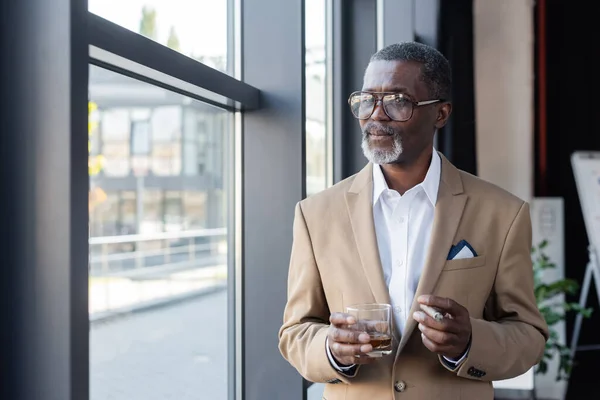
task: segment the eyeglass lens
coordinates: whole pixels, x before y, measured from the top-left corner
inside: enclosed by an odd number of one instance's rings
[[[410,119],[412,113],[413,103],[409,100],[401,95],[395,94],[383,96],[382,101],[383,107],[387,115],[392,119],[398,121],[404,121]],[[354,116],[359,119],[366,119],[370,117],[373,112],[378,99],[375,95],[368,93],[359,93],[352,95],[350,102],[351,110]]]

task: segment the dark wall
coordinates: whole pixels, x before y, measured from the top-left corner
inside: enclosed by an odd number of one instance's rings
[[[437,47],[449,60],[452,70],[453,89],[452,93],[453,111],[447,125],[438,132],[438,149],[452,162],[459,168],[473,174],[477,174],[476,161],[475,101],[474,86],[473,12],[473,0],[439,0],[439,15],[437,41]]]
[[[592,58],[598,54],[596,15],[593,9],[594,2],[548,0],[546,4],[547,44],[547,98],[547,167],[546,180],[542,179],[543,175],[538,167],[536,171],[536,195],[559,196],[565,199],[565,230],[566,276],[582,282],[588,258],[587,248],[588,242],[570,162],[572,152],[578,150],[600,150],[600,132],[595,123],[599,82],[597,65]],[[591,398],[591,393],[598,393],[597,385],[590,377],[590,371],[595,371],[600,360],[600,350],[580,352],[576,354],[576,364],[569,384],[568,399]],[[589,295],[589,304],[596,309],[592,319],[584,320],[580,340],[581,345],[600,344],[600,309],[594,287]],[[569,341],[573,327],[573,318],[568,318],[567,325]],[[539,160],[539,139],[537,140],[538,153],[535,160]],[[570,298],[576,302],[578,297]]]

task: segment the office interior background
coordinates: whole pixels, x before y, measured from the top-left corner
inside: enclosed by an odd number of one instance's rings
[[[600,137],[592,123],[598,85],[592,58],[596,51],[592,2],[543,0],[11,0],[3,3],[0,42],[2,76],[0,202],[3,229],[0,295],[2,307],[0,398],[13,400],[298,399],[319,398],[320,385],[305,382],[278,353],[277,336],[284,307],[294,205],[301,200],[357,172],[366,162],[360,148],[360,131],[346,104],[348,95],[362,86],[362,75],[372,53],[391,43],[414,40],[433,45],[448,57],[453,69],[454,109],[450,124],[437,134],[436,145],[456,166],[495,183],[549,212],[554,238],[548,245],[561,274],[582,283],[588,260],[588,240],[570,159],[575,150],[600,150]],[[535,381],[538,398],[594,399],[599,388],[589,377],[600,359],[600,307],[593,286],[587,303],[597,311],[583,322],[572,375],[567,383],[554,383],[553,369]],[[559,332],[567,344],[571,340],[574,318],[570,313]],[[538,239],[540,218],[532,214]],[[579,302],[579,293],[567,297]]]

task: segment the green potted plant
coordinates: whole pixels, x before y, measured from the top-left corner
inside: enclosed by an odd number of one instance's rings
[[[564,301],[556,297],[562,295],[576,295],[579,290],[579,284],[571,279],[561,279],[548,283],[543,279],[544,271],[557,267],[544,252],[549,242],[545,240],[532,249],[532,256],[534,275],[534,287],[537,304],[549,328],[549,338],[546,344],[544,355],[535,372],[542,375],[548,372],[548,364],[555,354],[559,358],[556,380],[567,380],[572,370],[572,364],[569,347],[562,343],[555,325],[565,319],[567,313],[583,314],[584,318],[589,318],[592,312],[592,308],[581,308],[578,303]]]

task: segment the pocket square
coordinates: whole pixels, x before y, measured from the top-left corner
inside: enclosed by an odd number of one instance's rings
[[[471,245],[465,240],[461,240],[460,242],[451,247],[447,260],[451,260],[477,257],[477,254]]]

